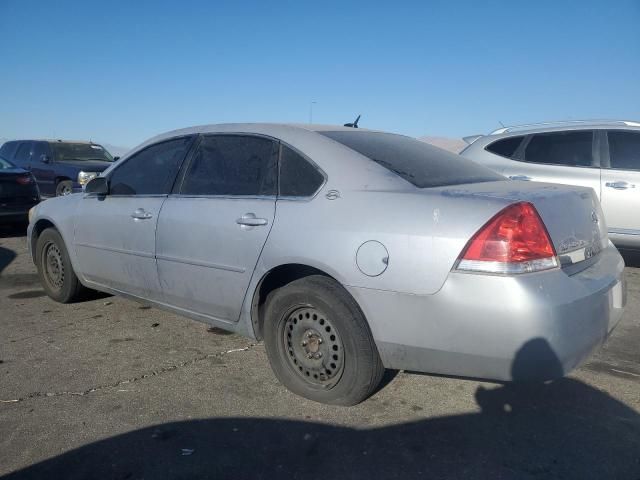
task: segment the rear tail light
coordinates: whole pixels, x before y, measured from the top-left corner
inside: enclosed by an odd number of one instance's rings
[[[515,274],[539,271],[557,267],[558,263],[555,250],[545,226],[534,206],[527,202],[520,202],[506,207],[485,224],[469,241],[462,252],[457,266],[457,270],[483,272],[501,274]]]
[[[23,175],[25,176],[20,176],[16,177],[16,182],[21,185],[28,185],[34,183],[34,178],[30,175]]]

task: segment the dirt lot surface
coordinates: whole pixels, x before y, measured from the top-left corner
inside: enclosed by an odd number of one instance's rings
[[[4,478],[102,478],[115,479],[198,478],[369,479],[392,478],[513,478],[640,479],[640,269],[628,268],[629,296],[625,317],[607,344],[584,366],[565,379],[541,386],[516,387],[400,372],[386,377],[387,385],[366,402],[351,408],[323,406],[288,393],[276,380],[269,367],[263,345],[220,331],[209,331],[205,325],[119,298],[103,296],[75,305],[58,305],[45,296],[28,255],[23,229],[0,229],[0,475]]]

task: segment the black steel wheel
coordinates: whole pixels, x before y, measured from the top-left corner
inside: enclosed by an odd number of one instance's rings
[[[278,379],[290,390],[299,395],[323,403],[341,405],[353,405],[362,401],[372,394],[381,381],[384,369],[365,318],[355,301],[343,287],[331,278],[320,275],[312,275],[294,281],[271,292],[267,297],[264,314],[264,341],[270,363]]]
[[[281,338],[284,348],[287,352],[291,368],[298,371],[301,376],[312,385],[324,388],[331,388],[339,381],[343,370],[344,348],[336,328],[325,314],[316,308],[307,306],[294,309],[281,324],[283,328]]]
[[[48,296],[61,303],[67,303],[80,299],[85,289],[79,281],[73,270],[69,256],[62,237],[55,228],[47,228],[38,237],[36,245],[36,264],[41,283]]]

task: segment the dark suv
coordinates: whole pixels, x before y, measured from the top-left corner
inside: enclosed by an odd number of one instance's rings
[[[100,145],[88,142],[74,142],[58,140],[18,140],[5,142],[0,149],[0,156],[4,157],[19,167],[31,171],[36,180],[41,193],[46,196],[59,196],[82,191],[83,185],[103,171],[116,159]]]

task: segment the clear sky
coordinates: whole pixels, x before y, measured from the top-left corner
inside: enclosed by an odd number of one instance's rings
[[[577,118],[616,118],[640,120],[640,0],[592,1],[384,1],[200,1],[0,0],[0,137],[49,137],[97,140],[130,147],[161,131],[198,124],[241,121],[308,122],[311,100],[315,123],[345,123],[362,113],[361,126],[415,135],[458,136],[486,132],[503,124]]]

